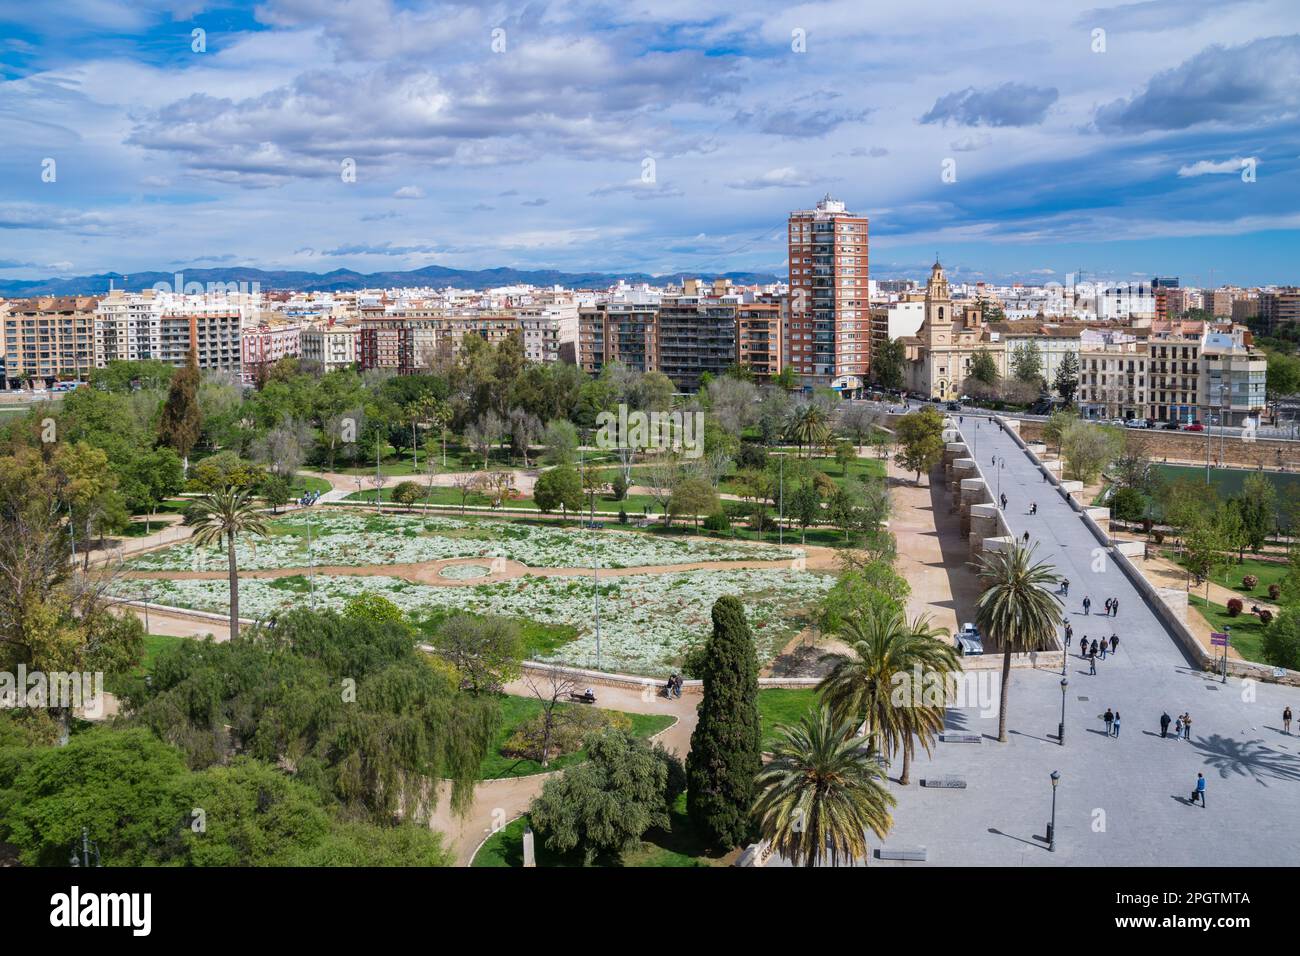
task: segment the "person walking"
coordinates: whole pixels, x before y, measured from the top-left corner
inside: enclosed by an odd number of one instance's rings
[[[1176,739],[1180,737],[1182,732],[1182,715],[1179,715],[1174,724],[1174,734]]]
[[[1082,605],[1085,615],[1091,614],[1090,613],[1091,602],[1089,597],[1085,596],[1083,599]]]
[[[1026,531],[1023,536],[1023,541],[1025,546],[1027,547],[1029,543],[1030,536],[1028,531]]]
[[[1118,598],[1112,598],[1112,615],[1117,617],[1118,611]]]
[[[1081,658],[1086,659],[1089,653],[1089,643],[1088,636],[1084,633],[1080,645],[1080,652]]]
[[[1112,733],[1112,726],[1114,719],[1114,713],[1109,707],[1103,716],[1106,727],[1106,734],[1109,738]]]
[[[1105,615],[1109,617],[1110,609],[1110,598],[1107,598],[1104,602]]]
[[[1168,728],[1173,719],[1165,712],[1163,712],[1160,718],[1161,736],[1163,738],[1167,738],[1168,734]]]
[[[1114,735],[1117,739],[1120,734],[1120,713],[1116,709],[1114,716],[1113,729]]]
[[[1202,773],[1198,772],[1195,787],[1192,796],[1192,804],[1196,803],[1198,799],[1204,809],[1206,805],[1206,781]]]
[[[1292,721],[1292,712],[1289,706],[1284,709],[1282,717],[1284,729],[1284,732],[1289,735]]]
[[[1189,712],[1183,714],[1183,739],[1190,741],[1190,728],[1192,721],[1192,719]]]
[[[1102,660],[1105,660],[1109,647],[1108,641],[1102,640],[1100,647],[1100,656]]]
[[[1061,578],[1061,584],[1063,591],[1063,596],[1068,596],[1069,590],[1069,582],[1067,578]]]
[[[1006,510],[1008,499],[1005,493],[1000,495],[1000,501],[1002,510]]]
[[[1098,653],[1098,643],[1095,639],[1091,642],[1090,651],[1091,655],[1095,657]]]
[[[1088,658],[1090,666],[1090,676],[1096,676],[1096,651],[1094,647],[1089,654]]]
[[[1110,640],[1111,651],[1112,655],[1116,652],[1119,641],[1118,634],[1112,633]]]

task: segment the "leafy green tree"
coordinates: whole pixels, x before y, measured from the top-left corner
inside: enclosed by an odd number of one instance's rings
[[[881,387],[887,389],[898,389],[903,387],[905,374],[905,348],[900,339],[894,338],[886,341],[872,358],[871,373],[874,380]]]
[[[604,856],[616,858],[638,847],[645,832],[654,827],[666,829],[670,826],[669,808],[680,792],[681,770],[676,758],[621,730],[609,729],[586,739],[587,761],[549,778],[530,808],[529,818],[549,850],[560,854],[580,849],[587,866]]]
[[[171,381],[168,396],[164,405],[159,426],[159,442],[172,448],[182,459],[184,470],[188,473],[189,455],[201,436],[202,422],[198,399],[200,378],[195,350],[191,349],[186,364],[175,371]]]
[[[543,438],[545,449],[543,460],[546,465],[572,465],[576,459],[579,441],[576,427],[570,421],[559,419],[547,423]]]
[[[702,669],[703,695],[687,761],[687,810],[692,821],[709,842],[722,847],[735,847],[747,839],[751,831],[748,813],[754,801],[755,778],[761,767],[761,731],[757,706],[758,668],[752,636],[740,600],[729,595],[719,598],[712,609],[713,633],[705,647]]]
[[[848,464],[856,458],[857,454],[855,446],[851,442],[845,441],[840,441],[835,446],[835,459],[841,470],[842,476],[847,476],[847,472]]]
[[[278,513],[278,509],[289,503],[292,499],[292,490],[289,479],[281,473],[271,473],[258,485],[257,493],[263,502],[271,507],[273,513]]]
[[[987,347],[980,347],[972,358],[968,377],[987,386],[993,387],[997,385],[1000,378],[997,366],[996,360]]]
[[[449,663],[459,676],[461,687],[472,692],[499,691],[504,685],[520,676],[525,647],[518,623],[507,618],[496,616],[480,616],[458,613],[442,621],[432,639],[435,653]]]
[[[830,433],[829,417],[823,407],[815,402],[808,402],[799,406],[793,411],[788,428],[788,437],[797,442],[800,454],[807,445],[810,457],[815,448],[824,445]]]
[[[1073,425],[1079,421],[1078,413],[1072,408],[1059,409],[1051,413],[1043,426],[1042,436],[1045,443],[1057,445],[1057,454],[1061,455],[1061,445],[1065,432]]]
[[[921,476],[929,472],[942,461],[944,446],[942,438],[942,418],[932,406],[927,407],[904,416],[897,423],[895,429],[899,449],[894,459],[903,469],[916,473],[916,483],[919,487]]]
[[[576,469],[568,465],[561,465],[543,472],[537,479],[534,485],[534,500],[539,510],[546,515],[559,508],[566,519],[569,512],[581,512],[583,505],[583,490],[582,481]]]
[[[753,811],[762,834],[779,853],[798,866],[838,865],[843,861],[865,860],[869,854],[865,836],[869,830],[882,840],[893,825],[890,811],[897,803],[888,790],[883,770],[860,745],[850,721],[836,721],[825,707],[804,716],[798,726],[781,726],[771,762],[762,769],[755,783],[759,793]]]
[[[1120,521],[1131,522],[1141,521],[1146,515],[1148,505],[1147,500],[1141,493],[1132,487],[1122,486],[1115,489],[1106,502],[1112,517]]]
[[[698,477],[684,477],[674,486],[669,503],[669,514],[673,516],[690,515],[697,529],[699,525],[699,516],[713,514],[719,507],[718,495],[709,481]]]
[[[1088,483],[1095,481],[1104,469],[1123,450],[1123,434],[1114,428],[1078,421],[1068,425],[1060,439],[1061,450],[1065,460],[1064,477]]]
[[[195,547],[207,547],[226,542],[230,601],[229,626],[231,639],[237,638],[239,631],[238,596],[239,585],[236,551],[236,539],[241,535],[265,536],[269,531],[252,491],[229,487],[205,495],[195,501],[190,510]]]
[[[1050,648],[1055,640],[1062,617],[1060,598],[1050,590],[1059,580],[1054,567],[1035,560],[1036,546],[1029,549],[1015,545],[1005,550],[986,550],[980,554],[979,579],[984,588],[976,604],[976,619],[981,632],[1003,652],[999,713],[999,742],[1006,742],[1012,653],[1023,653]]]
[[[151,522],[160,503],[166,499],[181,492],[184,487],[183,467],[180,458],[170,448],[160,447],[139,454],[133,461],[121,480],[121,487],[128,506],[136,511],[144,511],[148,516],[146,523],[146,532],[151,531]]]
[[[1079,363],[1075,352],[1067,352],[1063,357],[1057,367],[1053,382],[1053,386],[1057,393],[1067,405],[1072,405],[1079,381]]]
[[[406,614],[388,598],[373,592],[367,591],[353,596],[345,603],[342,614],[346,620],[363,622],[368,625],[389,624],[404,624],[407,619]]]
[[[1030,340],[1015,347],[1012,352],[1011,363],[1014,377],[1017,381],[1028,384],[1038,385],[1043,381],[1042,362],[1042,354],[1036,342]]]
[[[181,748],[190,767],[202,769],[241,754],[275,765],[293,765],[296,777],[351,818],[386,823],[400,816],[416,822],[426,822],[438,796],[429,781],[451,779],[453,810],[467,809],[481,765],[499,725],[500,709],[495,697],[460,693],[453,678],[417,648],[417,637],[410,624],[296,609],[281,615],[273,627],[253,629],[228,643],[183,641],[157,655],[150,685],[137,687],[128,697],[134,720]]]
[[[1252,473],[1245,478],[1242,493],[1233,501],[1242,518],[1246,544],[1256,555],[1262,551],[1269,536],[1276,528],[1277,486],[1264,474]]]
[[[822,516],[821,496],[814,482],[808,481],[800,484],[790,497],[787,506],[790,514],[799,523],[801,530],[801,543],[806,543],[806,534],[807,528],[817,522]]]
[[[906,601],[911,592],[909,583],[896,572],[890,559],[865,559],[856,553],[846,553],[841,557],[842,565],[834,585],[823,599],[821,609],[821,627],[829,634],[841,634],[851,620],[868,612],[871,607],[900,612],[904,610]]]
[[[1287,606],[1280,612],[1279,616],[1266,627],[1262,639],[1262,651],[1265,661],[1276,667],[1283,667],[1293,670],[1300,670],[1300,611],[1293,606]]]

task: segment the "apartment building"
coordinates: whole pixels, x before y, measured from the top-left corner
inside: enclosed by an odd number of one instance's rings
[[[361,369],[379,368],[392,370],[400,374],[412,374],[429,370],[441,363],[456,360],[467,336],[477,336],[495,345],[520,332],[520,321],[516,315],[508,313],[449,314],[443,306],[398,309],[381,313],[363,308],[357,343],[357,361]]]
[[[241,361],[241,376],[244,382],[250,384],[256,381],[260,375],[281,359],[300,356],[301,350],[301,329],[298,325],[280,324],[263,324],[242,329],[240,341]]]
[[[325,373],[350,368],[357,363],[359,324],[328,324],[302,329],[300,335],[300,356],[304,365]]]
[[[95,299],[88,297],[41,297],[25,300],[11,300],[4,318],[4,388],[9,389],[22,387],[28,383],[47,387],[59,381],[85,381],[97,365],[95,338]]]
[[[749,368],[759,383],[765,383],[779,375],[783,366],[781,349],[782,343],[782,304],[777,301],[745,301],[737,306],[736,363]]]
[[[113,361],[135,361],[156,360],[180,367],[194,351],[199,369],[239,374],[241,367],[241,330],[248,325],[256,325],[261,295],[253,293],[215,293],[179,295],[163,290],[150,289],[139,292],[112,291],[99,301],[96,311],[95,331],[97,363],[101,366]]]
[[[512,310],[518,321],[523,341],[524,355],[528,361],[540,363],[551,363],[563,361],[572,364],[577,362],[577,345],[579,334],[579,311],[575,300],[560,303],[519,305]]]
[[[813,209],[790,212],[788,219],[788,251],[790,298],[786,360],[799,375],[805,387],[832,386],[848,394],[860,394],[869,374],[871,335],[869,304],[868,219],[848,212],[844,203],[827,195]]]
[[[1149,391],[1151,408],[1147,417],[1160,421],[1175,420],[1183,423],[1199,419],[1201,369],[1200,358],[1206,324],[1202,322],[1174,321],[1152,324],[1150,340],[1150,384]]]
[[[679,392],[698,391],[702,374],[720,375],[737,362],[739,353],[738,328],[739,297],[726,294],[725,285],[713,288],[714,295],[706,294],[697,279],[687,279],[681,293],[663,296],[659,305],[656,341],[658,370],[670,378]]]
[[[1080,333],[1080,369],[1076,400],[1082,418],[1101,420],[1148,418],[1148,368],[1150,361],[1147,342],[1127,331],[1087,329]]]
[[[1300,322],[1300,288],[1288,287],[1269,291],[1260,291],[1258,316],[1266,333],[1272,333],[1284,326],[1293,326]]]

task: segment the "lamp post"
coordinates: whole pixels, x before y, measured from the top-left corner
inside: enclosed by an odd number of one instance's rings
[[[1061,776],[1059,771],[1053,771],[1050,776],[1052,791],[1052,801],[1051,822],[1049,823],[1048,832],[1049,851],[1054,852],[1056,848],[1055,845],[1055,823],[1056,801],[1056,792]]]
[[[598,565],[593,561],[593,578],[595,609],[596,664],[596,669],[601,670],[601,642],[600,619],[599,585],[598,576]]]
[[[1221,684],[1226,684],[1226,679],[1228,666],[1228,651],[1230,646],[1231,634],[1231,625],[1225,625],[1225,640],[1223,656],[1223,663],[1221,680]]]
[[[1060,682],[1062,696],[1061,709],[1061,717],[1058,729],[1058,744],[1063,746],[1064,742],[1065,727],[1066,695],[1069,682],[1067,678],[1063,676]]]

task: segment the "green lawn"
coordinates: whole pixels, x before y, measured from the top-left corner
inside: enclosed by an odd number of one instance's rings
[[[133,682],[143,678],[146,674],[151,673],[159,653],[191,638],[164,635],[146,634],[144,638],[144,653],[140,664],[127,675],[123,677],[106,681],[105,689],[109,692],[120,695]]]
[[[1241,564],[1233,563],[1225,570],[1213,576],[1212,580],[1216,583],[1240,593],[1245,597],[1258,601],[1268,601],[1268,584],[1281,583],[1289,571],[1289,565],[1284,561],[1264,561],[1257,558],[1247,557]],[[1243,577],[1248,574],[1257,576],[1259,583],[1253,590],[1247,590],[1242,583]],[[1184,563],[1185,558],[1178,563]]]
[[[1265,627],[1256,616],[1249,613],[1249,603],[1244,612],[1235,617],[1229,616],[1226,606],[1215,603],[1207,603],[1205,599],[1189,593],[1189,602],[1202,616],[1214,631],[1225,632],[1225,628],[1230,628],[1230,643],[1244,659],[1260,663],[1268,663],[1263,656],[1262,643]]]
[[[495,779],[526,776],[556,770],[582,762],[586,759],[585,749],[556,758],[545,769],[536,761],[505,756],[500,751],[517,726],[541,712],[543,702],[536,698],[503,695],[501,699],[502,717],[501,725],[491,750],[481,765],[481,779]],[[631,721],[631,732],[635,737],[648,738],[672,725],[676,719],[670,715],[624,713]],[[583,704],[560,704],[561,708],[591,706]]]
[[[323,478],[313,476],[297,474],[292,485],[292,493],[295,498],[299,497],[306,492],[315,492],[324,493],[331,490],[331,484]]]
[[[1216,487],[1220,500],[1225,500],[1239,494],[1242,490],[1246,477],[1252,473],[1261,474],[1270,479],[1276,487],[1277,520],[1280,527],[1287,529],[1291,502],[1300,496],[1300,474],[1265,471],[1258,472],[1242,469],[1212,468],[1209,472],[1209,482]],[[1168,482],[1177,479],[1190,479],[1204,482],[1206,478],[1206,469],[1201,467],[1161,464],[1154,466],[1161,478]]]
[[[773,688],[760,691],[758,695],[758,706],[762,731],[762,748],[769,752],[778,738],[777,725],[782,724],[794,725],[807,713],[811,711],[818,705],[818,695],[814,689],[787,689]]]
[[[695,833],[685,810],[686,799],[684,793],[678,799],[670,812],[671,825],[669,830],[652,829],[645,834],[640,848],[624,855],[621,859],[600,861],[598,865],[624,867],[702,867],[722,865],[724,858],[710,853]],[[523,867],[522,839],[527,819],[522,817],[504,827],[485,842],[472,861],[473,867]],[[539,867],[579,867],[583,862],[580,852],[561,855],[547,850],[539,833],[535,835],[536,862]]]

